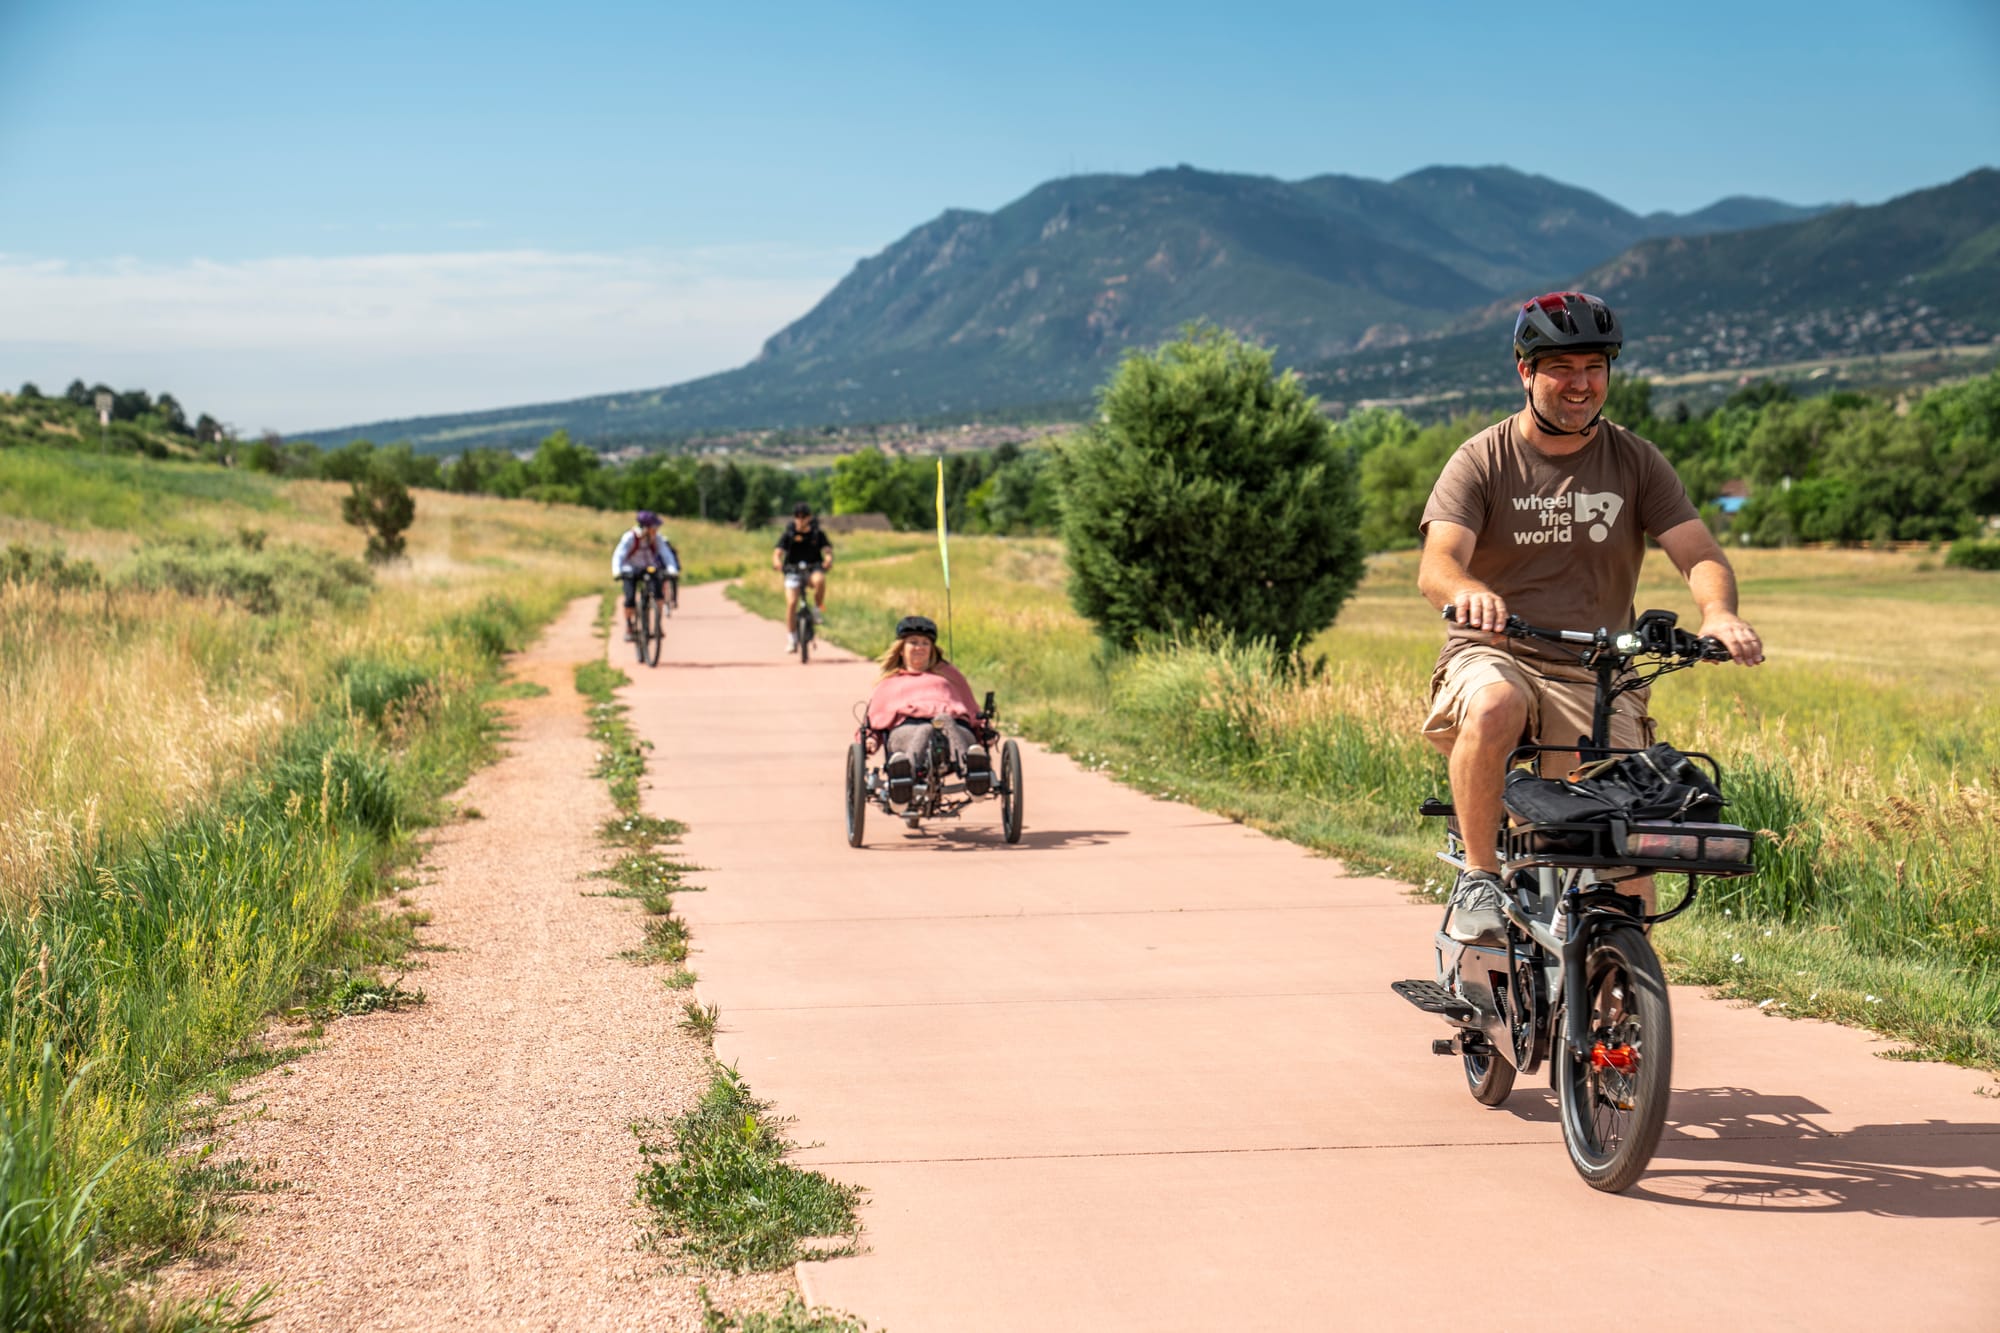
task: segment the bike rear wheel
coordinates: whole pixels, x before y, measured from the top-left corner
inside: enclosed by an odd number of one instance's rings
[[[1515,1068],[1496,1052],[1487,1047],[1476,1053],[1467,1052],[1461,1055],[1469,1089],[1475,1100],[1488,1107],[1498,1107],[1509,1097],[1515,1082]]]
[[[851,744],[848,751],[846,771],[846,816],[848,845],[859,848],[863,840],[868,799],[865,748],[859,741]]]
[[[1579,1016],[1564,1012],[1555,1047],[1557,1100],[1565,1143],[1575,1168],[1592,1187],[1609,1192],[1623,1192],[1645,1172],[1663,1131],[1671,1085],[1672,1035],[1666,984],[1656,955],[1639,927],[1618,925],[1594,939],[1584,965],[1588,1012]],[[1582,1028],[1582,1057],[1572,1053],[1566,1038],[1572,1023]]]
[[[1007,740],[1003,746],[1000,773],[1003,836],[1007,844],[1018,844],[1023,833],[1024,805],[1023,781],[1018,745],[1012,740]]]

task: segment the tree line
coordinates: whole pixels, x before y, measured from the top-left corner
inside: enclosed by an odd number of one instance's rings
[[[1705,519],[1734,543],[1761,546],[1814,542],[1948,541],[1980,534],[1989,515],[2000,514],[2000,372],[1899,400],[1846,391],[1802,399],[1780,381],[1754,381],[1712,410],[1695,414],[1642,378],[1615,378],[1605,415],[1654,441],[1672,462]],[[557,430],[526,456],[488,447],[446,458],[417,454],[407,445],[355,441],[332,450],[270,434],[249,442],[233,440],[205,413],[192,426],[171,394],[87,386],[79,379],[58,399],[45,399],[32,384],[21,386],[19,404],[93,412],[96,392],[113,392],[114,444],[167,456],[162,438],[185,437],[191,447],[177,452],[278,475],[355,483],[375,478],[413,487],[760,525],[804,500],[820,513],[882,513],[896,529],[922,530],[936,523],[937,457],[863,448],[816,468],[783,467],[753,458],[666,452],[615,463]],[[1392,409],[1355,412],[1332,427],[1334,441],[1354,467],[1360,544],[1369,551],[1412,548],[1429,488],[1452,450],[1495,418],[1472,415],[1426,424]],[[943,456],[947,512],[952,530],[975,533],[1051,533],[1060,526],[1063,494],[1057,455],[1078,447],[1087,431],[1045,446],[1012,445]]]
[[[1673,464],[1692,499],[1713,528],[1741,545],[1780,546],[1806,542],[1950,541],[1979,535],[1988,517],[2000,513],[2000,371],[1899,401],[1849,391],[1801,399],[1782,381],[1754,381],[1705,414],[1691,413],[1684,403],[1656,406],[1657,387],[1642,378],[1614,379],[1604,416],[1654,441]],[[1394,410],[1372,409],[1349,416],[1335,431],[1357,460],[1364,543],[1371,551],[1414,547],[1424,502],[1443,464],[1463,441],[1493,419],[1467,416],[1422,427]],[[1739,512],[1725,512],[1725,489],[1745,497]]]
[[[57,401],[95,414],[99,394],[108,397],[110,404],[110,420],[203,444],[213,444],[223,441],[227,434],[227,427],[205,412],[190,423],[184,408],[172,394],[163,392],[156,398],[144,389],[115,390],[103,383],[88,385],[80,378],[72,381]],[[32,381],[22,385],[16,396],[24,406],[51,402]],[[148,451],[164,455],[164,448]]]
[[[837,458],[830,466],[814,469],[788,468],[754,459],[682,454],[649,454],[618,464],[557,430],[525,458],[497,448],[476,448],[446,460],[414,453],[407,444],[380,446],[361,439],[325,452],[308,442],[256,441],[244,449],[242,465],[272,474],[351,482],[382,474],[406,486],[617,510],[650,509],[668,516],[761,526],[804,500],[818,512],[841,514],[880,513],[897,529],[915,530],[936,525],[937,455],[890,455],[872,446]],[[1053,531],[1056,521],[1056,495],[1047,450],[1003,444],[991,450],[943,456],[947,514],[955,531],[1016,534]]]

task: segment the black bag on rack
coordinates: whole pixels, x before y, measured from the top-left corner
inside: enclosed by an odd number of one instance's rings
[[[1605,760],[1578,771],[1569,780],[1541,779],[1525,768],[1510,770],[1504,784],[1503,805],[1517,820],[1532,824],[1598,824],[1617,819],[1628,823],[1712,821],[1725,803],[1720,792],[1707,773],[1685,754],[1663,743],[1645,750]],[[1594,840],[1588,833],[1551,833],[1538,840],[1540,851],[1585,850]]]
[[[1664,743],[1596,765],[1584,772],[1575,785],[1587,788],[1612,803],[1618,816],[1632,822],[1671,821],[1712,821],[1726,804],[1719,789],[1704,769],[1683,752]]]

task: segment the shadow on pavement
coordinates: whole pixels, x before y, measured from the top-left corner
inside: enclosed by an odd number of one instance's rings
[[[1032,850],[1056,850],[1079,847],[1107,845],[1111,839],[1129,836],[1125,830],[1024,830],[1020,841],[1012,847],[1005,844],[1001,829],[996,825],[988,827],[927,827],[925,831],[936,844],[935,850],[957,852],[983,849],[1011,851]]]
[[[1840,1131],[1826,1129],[1811,1118],[1827,1112],[1808,1098],[1737,1088],[1677,1089],[1664,1138],[1649,1172],[1631,1193],[1660,1202],[1707,1208],[1796,1212],[1864,1212],[1881,1216],[1921,1218],[1981,1218],[2000,1222],[2000,1123],[1957,1123],[1931,1119],[1920,1123],[1863,1125]]]
[[[688,670],[728,669],[737,670],[748,668],[790,668],[797,671],[801,665],[792,657],[779,657],[774,660],[762,659],[751,661],[687,661],[663,659],[656,665],[660,669],[670,668]]]
[[[1828,1112],[1809,1098],[1738,1088],[1675,1089],[1666,1130],[1649,1171],[1629,1194],[1661,1203],[1704,1208],[1782,1212],[1863,1212],[1887,1217],[1988,1219],[2000,1225],[2000,1123],[1958,1123],[1934,1120],[1911,1124],[1864,1125],[1836,1132],[1811,1118]],[[1545,1088],[1524,1086],[1500,1108],[1521,1121],[1553,1124],[1559,1117],[1554,1098]]]

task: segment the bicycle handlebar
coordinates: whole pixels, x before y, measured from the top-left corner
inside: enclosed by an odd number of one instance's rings
[[[1631,630],[1615,632],[1603,627],[1595,631],[1558,630],[1532,625],[1511,612],[1501,633],[1508,638],[1538,639],[1559,644],[1583,646],[1594,651],[1608,650],[1622,657],[1645,655],[1679,659],[1685,662],[1708,661],[1725,662],[1731,660],[1731,651],[1714,636],[1697,636],[1676,626],[1677,615],[1671,611],[1651,610],[1642,613]],[[1457,624],[1456,606],[1447,604],[1442,610],[1442,619]]]

